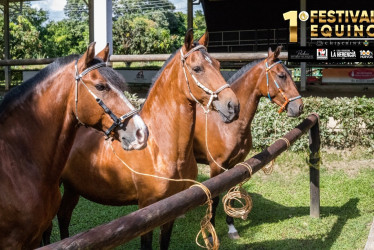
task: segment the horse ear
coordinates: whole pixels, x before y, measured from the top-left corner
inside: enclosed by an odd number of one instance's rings
[[[270,58],[273,54],[273,52],[270,46],[268,49],[268,58]]]
[[[188,29],[185,36],[184,44],[186,51],[188,51],[192,48],[193,44],[193,29],[191,28],[192,29]]]
[[[206,30],[205,34],[199,39],[199,44],[204,45],[206,47],[208,46],[209,40],[209,34],[207,30]]]
[[[107,43],[106,47],[95,56],[101,59],[105,62],[107,62],[109,55],[109,43]]]
[[[81,70],[87,68],[89,63],[94,59],[95,53],[95,42],[92,42],[88,47],[86,52],[85,52],[81,58],[78,63],[78,68]]]
[[[277,57],[279,56],[282,49],[282,46],[278,46],[275,51],[273,57],[273,59],[279,58]]]

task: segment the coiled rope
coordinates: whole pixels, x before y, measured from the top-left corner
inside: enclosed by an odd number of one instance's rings
[[[250,176],[242,182],[229,190],[222,200],[226,214],[234,218],[240,218],[246,220],[248,215],[253,207],[253,202],[250,196],[245,189],[242,188],[242,185],[246,183],[250,179],[252,175],[252,168],[247,162],[242,162],[235,165],[235,167],[240,165],[244,166],[249,170]],[[233,205],[236,200],[240,205],[239,207]]]

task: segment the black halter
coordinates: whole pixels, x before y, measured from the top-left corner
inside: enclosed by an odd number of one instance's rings
[[[101,67],[105,67],[108,65],[105,63],[99,63],[92,66],[86,69],[81,73],[79,75],[78,69],[78,65],[77,67],[78,60],[76,60],[75,65],[76,74],[75,77],[76,84],[75,101],[76,117],[79,123],[84,124],[79,120],[78,115],[77,107],[78,97],[78,83],[81,82],[85,86],[88,91],[95,99],[98,104],[103,108],[104,112],[110,116],[113,121],[113,123],[109,129],[105,131],[104,132],[107,137],[109,137],[110,133],[118,126],[123,128],[123,121],[124,121],[128,118],[132,117],[133,115],[137,114],[138,111],[132,107],[128,107],[132,110],[118,118],[104,103],[101,99],[96,96],[87,86],[84,82],[83,83],[82,77],[87,74],[91,71],[97,69]]]

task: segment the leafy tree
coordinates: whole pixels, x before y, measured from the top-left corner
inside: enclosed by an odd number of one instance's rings
[[[12,57],[17,59],[24,58],[39,58],[45,56],[40,54],[41,48],[42,48],[42,44],[39,38],[40,33],[37,29],[28,19],[23,16],[17,16],[17,21],[15,24],[14,22],[10,23],[10,53]]]
[[[168,29],[169,29],[171,34],[175,34],[184,37],[185,34],[187,30],[187,15],[181,12],[169,12],[165,14],[167,18],[169,24]]]
[[[10,13],[10,22],[9,26],[10,30],[10,55],[12,59],[30,58],[43,57],[44,55],[42,51],[42,43],[40,40],[41,35],[44,31],[45,27],[42,25],[48,20],[48,15],[46,11],[33,9],[30,3],[23,3],[22,7],[21,9],[19,3],[10,3],[9,9]],[[4,32],[4,10],[0,9],[1,14],[0,19],[0,31],[2,35]],[[1,46],[0,53],[2,59],[4,56],[4,46]],[[4,37],[0,35],[0,43],[4,45]]]
[[[43,38],[45,44],[46,50],[46,54],[50,57],[58,57],[65,56],[71,54],[82,54],[86,50],[89,38],[89,34],[88,27],[85,23],[74,20],[64,19],[64,20],[49,23],[46,28],[47,32],[45,34]]]
[[[197,10],[194,14],[193,26],[194,32],[194,37],[199,38],[204,34],[206,30],[206,26],[205,17],[202,11],[201,10]]]
[[[179,37],[177,28],[175,28],[173,33],[169,30],[170,24],[170,20],[175,25],[177,25],[179,19],[174,15],[173,11],[176,7],[168,0],[117,0],[113,2],[114,17],[113,32],[113,41],[114,53],[130,54],[157,53],[169,53],[179,47],[182,41]]]
[[[170,35],[170,31],[168,29],[162,28],[154,21],[141,16],[138,16],[130,20],[124,17],[120,17],[114,24],[113,31],[113,45],[115,53],[124,54],[135,54],[158,53],[167,53],[175,49],[179,46],[178,37],[174,35]]]

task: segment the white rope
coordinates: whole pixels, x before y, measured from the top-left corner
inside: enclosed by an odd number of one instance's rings
[[[218,163],[217,162],[211,154],[209,149],[208,142],[208,127],[207,129],[208,125],[208,113],[205,113],[205,136],[206,148],[209,156],[216,165],[220,168],[225,171],[229,170],[223,167]]]

